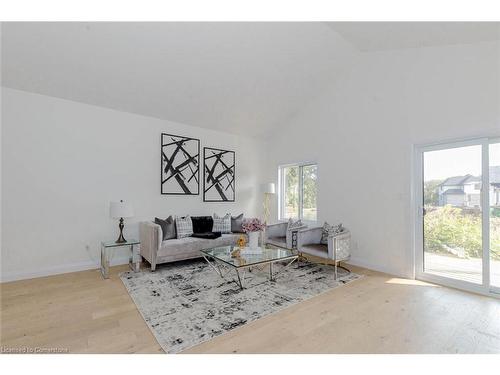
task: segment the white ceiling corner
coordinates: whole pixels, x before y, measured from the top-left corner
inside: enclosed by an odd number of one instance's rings
[[[414,48],[461,44],[465,44],[500,40],[500,22],[494,22],[327,22],[326,24],[361,51],[366,52]]]

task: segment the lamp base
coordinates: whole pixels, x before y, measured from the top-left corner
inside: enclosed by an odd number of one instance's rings
[[[266,225],[268,221],[270,216],[270,194],[266,193],[264,193],[263,212],[264,210],[263,215],[264,222]]]
[[[124,222],[123,218],[120,218],[119,225],[120,233],[119,238],[114,242],[117,243],[125,243],[127,242],[123,235]]]

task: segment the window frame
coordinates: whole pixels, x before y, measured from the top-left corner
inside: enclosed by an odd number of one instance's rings
[[[311,161],[307,162],[292,163],[279,165],[278,170],[278,221],[284,221],[290,219],[285,216],[285,207],[284,202],[285,192],[284,169],[292,167],[298,167],[299,171],[299,187],[298,185],[299,192],[298,213],[298,217],[294,219],[299,219],[304,221],[303,216],[303,172],[303,167],[315,166],[318,172],[319,166],[317,162]],[[316,207],[316,220],[305,220],[311,222],[317,221],[318,215],[318,207]],[[316,183],[316,190],[318,195],[318,183]],[[317,206],[317,200],[316,203]]]

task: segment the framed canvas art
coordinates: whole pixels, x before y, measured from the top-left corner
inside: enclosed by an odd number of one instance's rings
[[[203,153],[204,165],[203,194],[203,200],[206,202],[235,202],[235,152],[233,151],[204,147],[204,155]]]
[[[199,195],[199,184],[200,146],[200,140],[193,138],[163,133],[161,135],[161,194],[174,195]]]

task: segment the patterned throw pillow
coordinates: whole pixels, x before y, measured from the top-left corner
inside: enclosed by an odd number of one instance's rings
[[[180,217],[176,216],[175,218],[177,234],[177,238],[181,238],[190,237],[193,233],[193,226],[191,218],[188,214],[187,216],[183,217]]]
[[[327,245],[328,243],[328,237],[331,235],[335,235],[340,233],[344,230],[342,224],[343,223],[341,223],[337,225],[329,225],[326,221],[323,226],[322,235],[320,243],[323,244]]]
[[[223,217],[219,217],[216,213],[213,216],[213,232],[220,232],[224,234],[225,233],[226,234],[231,233],[231,214],[227,214]]]
[[[287,229],[287,231],[294,229],[299,228],[303,226],[305,226],[304,225],[300,219],[295,221],[294,221],[291,217],[288,222]]]

